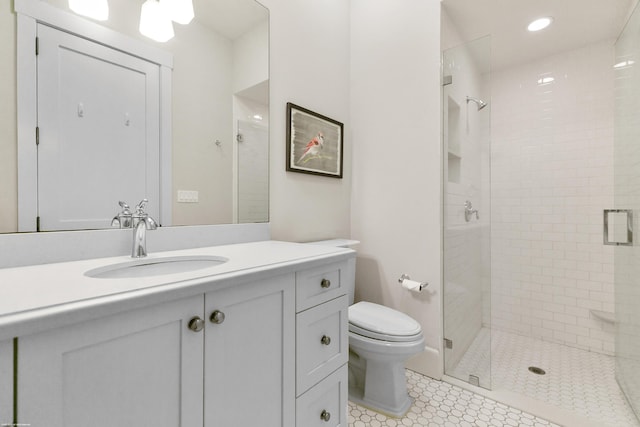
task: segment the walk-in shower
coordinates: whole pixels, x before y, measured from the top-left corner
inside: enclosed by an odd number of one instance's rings
[[[443,33],[443,278],[444,369],[447,377],[488,389],[501,398],[516,397],[506,402],[526,410],[522,403],[535,400],[546,416],[566,425],[640,426],[633,410],[640,411],[640,282],[640,245],[603,245],[603,212],[635,211],[636,228],[639,215],[640,150],[636,149],[640,131],[640,71],[633,61],[640,56],[640,12],[631,13],[637,0],[563,2],[573,13],[555,21],[552,27],[517,43],[508,34],[509,25],[500,25],[495,18],[486,29],[470,32],[482,13],[492,6],[511,7],[505,3],[489,0],[480,5],[462,0],[444,0]],[[492,16],[509,16],[511,21],[521,19],[526,30],[525,14],[548,14],[556,3],[546,0],[525,0],[516,10],[502,11]],[[598,30],[579,26],[586,22],[603,24]],[[577,28],[575,45],[563,44]],[[563,48],[553,51],[539,48],[538,41],[547,48],[562,44]],[[620,226],[626,236],[626,217],[610,228]],[[462,108],[473,103],[477,108]]]

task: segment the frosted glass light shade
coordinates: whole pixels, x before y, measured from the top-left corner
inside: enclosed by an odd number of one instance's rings
[[[157,0],[148,0],[142,5],[139,29],[140,33],[158,42],[165,42],[174,37],[173,25],[166,13],[164,9]]]
[[[108,0],[69,0],[68,4],[70,9],[74,12],[80,15],[86,16],[93,19],[101,21],[107,20],[109,15]]]
[[[175,22],[181,24],[189,24],[194,16],[194,12],[192,0],[160,0],[161,5],[166,11],[170,19]]]

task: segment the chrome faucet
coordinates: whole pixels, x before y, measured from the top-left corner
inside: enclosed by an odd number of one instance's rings
[[[129,205],[123,201],[119,201],[119,204],[122,209],[122,211],[115,216],[112,220],[111,227],[118,228],[132,228],[132,214]]]
[[[466,202],[465,200],[465,221],[468,222],[470,221],[472,216],[475,214],[477,220],[479,220],[479,215],[478,210],[473,208],[471,201],[467,200]]]
[[[135,258],[147,257],[146,242],[146,230],[155,230],[157,227],[157,222],[144,211],[145,207],[148,202],[148,199],[144,199],[136,206],[135,211],[132,215],[133,238],[132,257]]]

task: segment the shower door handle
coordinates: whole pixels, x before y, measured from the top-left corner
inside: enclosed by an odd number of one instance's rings
[[[604,209],[603,228],[603,241],[604,245],[625,246],[633,246],[633,211],[629,209]],[[621,227],[623,224],[626,228],[626,241],[613,241],[609,239],[609,236],[614,234],[609,232],[610,225],[610,215],[619,216],[624,216],[625,218],[619,218],[613,226]]]

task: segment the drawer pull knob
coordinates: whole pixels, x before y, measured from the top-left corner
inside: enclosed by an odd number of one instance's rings
[[[323,410],[320,415],[320,419],[326,422],[330,421],[331,415],[328,411],[324,410]]]
[[[191,318],[188,324],[188,328],[192,331],[197,332],[203,330],[205,321],[198,316]]]
[[[323,335],[321,339],[321,343],[324,345],[330,345],[331,341],[331,338],[329,336],[325,335]]]
[[[329,288],[331,285],[331,281],[328,279],[322,279],[321,283],[321,287],[327,289],[325,288]]]
[[[213,311],[210,317],[210,320],[212,323],[219,324],[223,323],[225,320],[225,314],[218,310],[214,310],[216,311]]]

